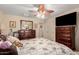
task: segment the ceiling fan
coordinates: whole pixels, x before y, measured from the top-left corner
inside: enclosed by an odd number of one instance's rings
[[[34,16],[36,16],[36,17],[44,19],[46,17],[50,15],[48,14],[52,14],[50,13],[54,12],[50,6],[51,5],[39,4],[37,7],[32,10],[30,10],[30,12],[34,12]]]
[[[38,12],[36,16],[40,18],[44,18],[49,15],[49,14],[53,12],[53,10],[47,9],[46,8],[44,4],[40,4],[38,8]]]

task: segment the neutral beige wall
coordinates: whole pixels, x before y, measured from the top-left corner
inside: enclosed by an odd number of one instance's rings
[[[20,29],[20,20],[28,20],[33,21],[33,29],[37,30],[36,31],[36,37],[39,37],[39,24],[40,26],[39,22],[41,21],[35,18],[31,18],[19,16],[9,15],[1,12],[0,15],[0,23],[3,35],[4,34],[8,34],[10,32],[9,21],[12,21],[10,20],[15,21],[16,21],[16,28],[13,28],[13,31],[16,31]],[[36,26],[38,27],[35,27]]]
[[[0,29],[5,30],[3,29],[6,24],[4,25],[3,26],[3,21],[5,24],[4,17],[6,18],[3,12],[0,11]]]
[[[44,24],[43,22],[44,26],[44,33],[43,33],[45,38],[55,41],[55,18],[52,14],[52,17],[49,17],[45,22]]]
[[[3,14],[4,13],[0,12],[0,27],[1,29],[1,24],[3,17],[2,19],[3,15]]]
[[[77,21],[76,32],[75,30],[76,34],[75,32],[76,36],[75,38],[77,39],[75,39],[76,49],[79,50],[79,11],[77,14]]]

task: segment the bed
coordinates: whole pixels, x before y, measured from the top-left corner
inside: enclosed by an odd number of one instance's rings
[[[21,42],[23,45],[23,47],[17,48],[19,56],[20,55],[75,55],[75,52],[74,52],[69,48],[64,45],[60,44],[61,43],[54,42],[54,41],[43,38],[35,38],[33,39],[25,40],[21,40]]]

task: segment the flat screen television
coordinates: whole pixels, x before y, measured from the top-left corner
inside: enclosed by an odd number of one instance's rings
[[[76,12],[72,12],[74,13],[67,14],[59,17],[56,17],[56,26],[60,26],[71,25],[76,25]]]

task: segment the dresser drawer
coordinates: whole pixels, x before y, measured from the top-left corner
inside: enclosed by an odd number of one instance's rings
[[[63,41],[61,40],[58,41],[58,42],[65,45],[70,48],[72,47],[72,43]]]
[[[60,31],[67,30],[71,30],[71,28],[69,27],[58,27],[57,30],[62,30]]]
[[[72,32],[69,30],[57,30],[57,32]]]
[[[61,41],[67,42],[71,43],[72,42],[70,38],[59,38],[56,40]]]
[[[64,27],[64,30],[71,30],[71,27]]]
[[[61,35],[56,35],[57,37],[66,38],[71,38],[71,35],[69,34],[59,34]]]

